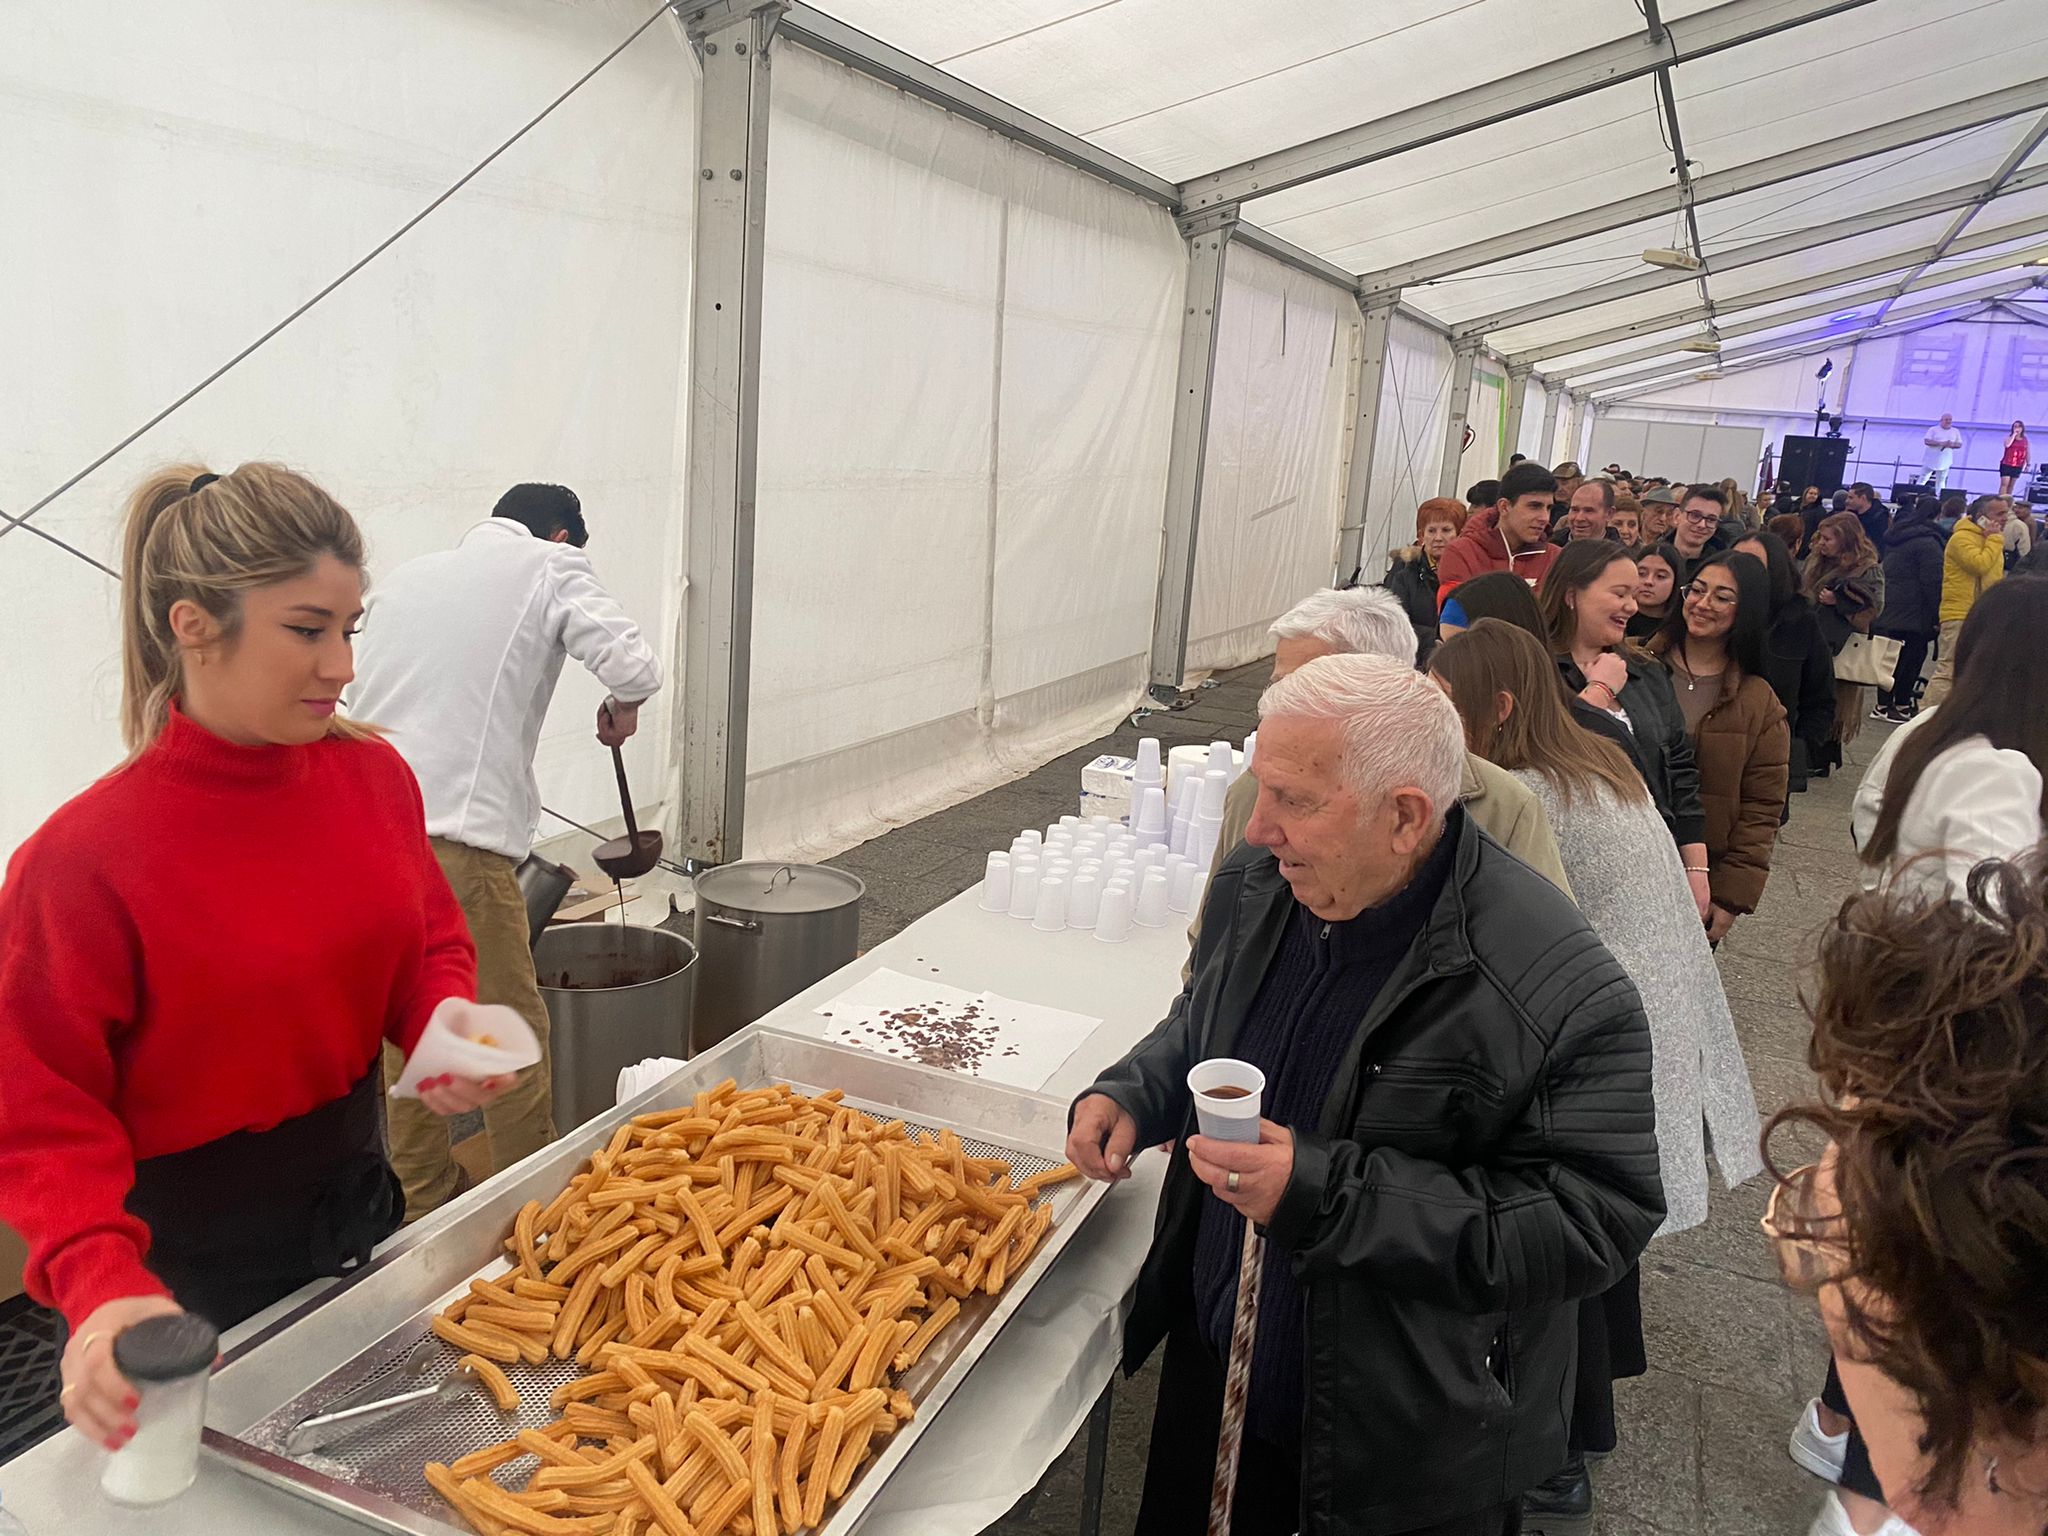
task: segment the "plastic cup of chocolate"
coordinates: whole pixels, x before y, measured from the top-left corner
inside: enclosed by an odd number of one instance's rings
[[[1187,1074],[1187,1084],[1193,1096],[1201,1134],[1220,1140],[1253,1143],[1258,1142],[1261,1104],[1266,1081],[1261,1069],[1249,1063],[1231,1058],[1214,1058],[1197,1063]]]

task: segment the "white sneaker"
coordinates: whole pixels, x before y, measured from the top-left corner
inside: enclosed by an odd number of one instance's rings
[[[1808,1536],[1859,1536],[1836,1492],[1830,1490],[1808,1530]],[[1917,1536],[1916,1532],[1895,1514],[1888,1514],[1886,1519],[1870,1536]]]
[[[1793,1461],[1807,1471],[1829,1483],[1838,1483],[1842,1475],[1846,1455],[1848,1432],[1830,1436],[1822,1430],[1818,1416],[1820,1401],[1811,1398],[1791,1432],[1788,1453]]]

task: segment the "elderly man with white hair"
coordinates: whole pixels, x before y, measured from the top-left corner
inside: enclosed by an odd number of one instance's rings
[[[1125,1334],[1127,1368],[1167,1343],[1139,1533],[1192,1536],[1206,1529],[1208,1447],[1217,1443],[1245,1220],[1265,1232],[1233,1531],[1238,1536],[1501,1536],[1518,1528],[1521,1495],[1565,1460],[1578,1299],[1598,1294],[1627,1272],[1662,1218],[1647,1025],[1637,991],[1563,894],[1484,835],[1457,803],[1465,746],[1457,713],[1436,685],[1394,659],[1351,654],[1310,660],[1264,694],[1248,840],[1218,870],[1188,981],[1162,1025],[1075,1102],[1067,1154],[1090,1178],[1120,1180],[1138,1150],[1173,1143],[1157,1224]],[[1186,1074],[1198,1062],[1223,1055],[1254,1063],[1267,1079],[1256,1145],[1197,1135]]]
[[[1268,632],[1276,640],[1272,680],[1277,682],[1316,657],[1341,654],[1385,656],[1412,666],[1417,659],[1417,636],[1399,599],[1384,588],[1323,589],[1303,600],[1274,623]],[[1464,756],[1457,797],[1468,816],[1504,847],[1568,893],[1569,887],[1558,845],[1540,801],[1509,772],[1468,751]],[[1227,797],[1210,880],[1244,836],[1258,788],[1255,777],[1243,774],[1232,784]],[[1191,941],[1199,927],[1200,916],[1190,930]]]

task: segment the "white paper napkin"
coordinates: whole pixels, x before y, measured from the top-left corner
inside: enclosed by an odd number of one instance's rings
[[[1042,1087],[1101,1020],[1045,1006],[1015,1001],[986,991],[978,993],[881,968],[815,1009],[827,1021],[826,1038],[832,1042],[1034,1091]]]
[[[393,1098],[418,1098],[420,1080],[447,1074],[476,1079],[509,1074],[540,1062],[540,1044],[527,1022],[512,1008],[449,998],[437,1006],[390,1094]]]
[[[683,1059],[664,1057],[653,1057],[622,1068],[618,1075],[615,1092],[615,1104],[623,1104],[687,1065]]]

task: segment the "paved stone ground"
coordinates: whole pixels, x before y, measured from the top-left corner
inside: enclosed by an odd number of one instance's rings
[[[1767,1184],[1760,1178],[1734,1192],[1716,1189],[1706,1225],[1655,1244],[1643,1259],[1643,1303],[1651,1372],[1617,1387],[1621,1445],[1596,1471],[1596,1536],[1800,1536],[1818,1503],[1820,1487],[1785,1456],[1785,1437],[1803,1401],[1819,1389],[1826,1362],[1825,1337],[1809,1303],[1784,1291],[1759,1226]],[[1798,992],[1816,933],[1855,884],[1855,863],[1847,837],[1849,797],[1887,728],[1872,723],[1850,750],[1851,765],[1794,800],[1793,818],[1782,831],[1764,904],[1736,926],[1720,953],[1721,968],[1763,1115],[1812,1091]],[[1140,735],[1158,735],[1165,746],[1243,736],[1253,725],[1267,664],[1223,675],[1181,712],[1155,715],[972,800],[867,843],[836,860],[869,882],[862,923],[862,947],[871,946],[979,880],[986,851],[1006,844],[1019,826],[1043,823],[1073,808],[1081,764],[1102,752],[1132,753]],[[1115,1536],[1131,1531],[1141,1490],[1157,1376],[1155,1364],[1117,1387],[1102,1531]],[[1078,1528],[1085,1431],[1051,1468],[1037,1490],[993,1528],[1003,1536],[1071,1536]],[[1787,1166],[1807,1157],[1790,1139],[1780,1150]]]

